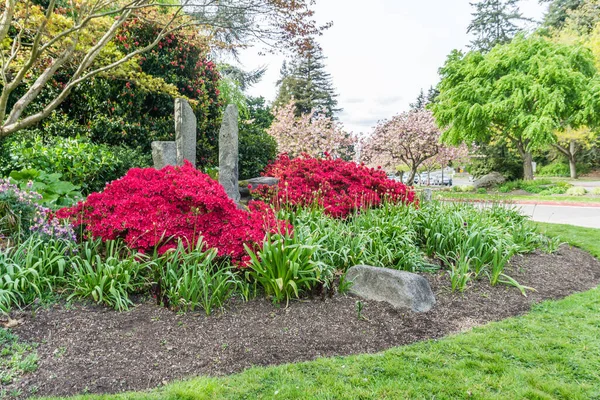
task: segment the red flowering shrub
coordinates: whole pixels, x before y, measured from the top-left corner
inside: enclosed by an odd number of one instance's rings
[[[384,199],[393,202],[416,203],[415,192],[403,183],[388,179],[384,171],[369,168],[364,165],[328,157],[324,159],[314,158],[306,154],[292,160],[284,153],[272,164],[265,169],[264,175],[279,178],[278,186],[272,187],[262,185],[254,189],[253,193],[277,206],[287,205],[298,206],[306,206],[318,204],[324,208],[326,213],[332,216],[343,218],[356,210],[371,207],[379,206]]]
[[[243,264],[247,261],[243,244],[261,244],[267,230],[278,228],[282,222],[277,220],[269,207],[259,202],[255,203],[250,212],[239,209],[233,201],[228,198],[222,186],[207,175],[197,170],[190,163],[180,167],[166,167],[160,170],[152,168],[130,170],[126,176],[107,185],[103,192],[91,194],[86,200],[71,208],[59,210],[57,214],[58,218],[70,218],[76,226],[84,226],[88,234],[107,240],[121,238],[132,248],[145,252],[158,248],[159,253],[176,246],[178,238],[185,239],[193,246],[201,235],[208,247],[217,248],[219,256],[230,256],[234,262]]]

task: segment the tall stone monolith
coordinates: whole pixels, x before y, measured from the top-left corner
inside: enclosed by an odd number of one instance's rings
[[[184,160],[189,160],[195,167],[196,163],[196,123],[197,125],[196,117],[190,105],[187,100],[179,98],[175,99],[175,138],[177,157],[177,165],[183,165]]]
[[[240,201],[240,195],[238,183],[238,146],[239,142],[238,135],[238,110],[236,105],[230,104],[225,111],[219,135],[219,182],[224,188],[229,197],[237,203]]]

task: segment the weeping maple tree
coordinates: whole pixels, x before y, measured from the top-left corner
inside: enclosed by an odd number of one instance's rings
[[[600,123],[600,82],[591,51],[581,46],[554,43],[537,35],[529,37],[519,35],[510,43],[494,47],[489,53],[471,52],[464,54],[458,51],[453,51],[440,71],[442,79],[438,86],[439,94],[431,108],[443,132],[442,141],[451,144],[488,143],[495,139],[504,138],[517,149],[522,159],[525,179],[533,179],[532,151],[557,143],[557,132],[586,126],[592,128]]]

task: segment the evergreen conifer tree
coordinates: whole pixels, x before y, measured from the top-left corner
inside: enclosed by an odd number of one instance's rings
[[[303,54],[294,59],[289,63],[285,62],[282,66],[280,74],[281,76],[278,82],[279,90],[277,97],[274,103],[275,106],[281,106],[289,103],[293,99],[296,105],[296,116],[310,113],[314,109],[322,109],[327,117],[333,117],[335,113],[342,110],[336,107],[338,103],[336,99],[337,95],[333,86],[331,76],[325,69],[325,58],[320,47],[315,44]]]
[[[473,14],[473,19],[467,29],[467,33],[473,33],[476,37],[470,44],[471,49],[486,52],[492,49],[495,45],[508,43],[520,30],[517,24],[520,21],[530,21],[522,15],[517,6],[518,0],[482,0],[477,3],[470,4],[476,8]]]

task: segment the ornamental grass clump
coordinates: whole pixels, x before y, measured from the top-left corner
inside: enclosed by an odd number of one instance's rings
[[[288,232],[268,234],[262,247],[256,252],[246,245],[246,249],[251,259],[246,274],[248,279],[262,288],[267,296],[271,297],[275,304],[285,300],[287,305],[290,299],[297,298],[304,292],[308,291],[320,285],[330,285],[333,277],[334,268],[318,260],[317,253],[322,250],[320,245],[316,242],[312,236],[305,236],[297,234],[292,235]]]
[[[315,158],[306,154],[292,160],[284,154],[279,156],[277,160],[266,168],[264,175],[279,178],[278,186],[272,187],[262,185],[252,190],[253,194],[279,208],[322,207],[328,215],[339,218],[344,218],[356,211],[379,206],[385,201],[393,203],[417,203],[414,191],[402,183],[389,179],[383,170],[370,168],[364,165],[333,158],[327,156],[323,158]]]
[[[242,210],[229,198],[220,184],[187,162],[183,167],[168,166],[160,170],[152,168],[131,169],[126,176],[107,185],[103,192],[91,194],[86,201],[78,203],[75,207],[59,210],[57,215],[62,218],[69,218],[74,225],[81,227],[87,235],[105,240],[123,239],[130,248],[146,253],[157,250],[159,254],[176,247],[179,240],[193,244],[202,236],[207,248],[216,248],[218,257],[227,257],[237,264],[244,264],[248,259],[243,245],[255,246],[262,243],[266,232],[282,227],[285,223],[277,220],[270,208],[259,202],[253,202],[250,211]]]
[[[68,277],[66,284],[71,294],[68,298],[91,298],[95,303],[107,305],[119,311],[127,310],[132,303],[128,295],[141,291],[147,284],[146,277],[149,265],[140,255],[129,249],[119,240],[111,240],[103,241],[99,239],[84,242],[80,253],[72,258]]]
[[[237,294],[241,294],[246,301],[249,295],[248,283],[237,273],[237,269],[228,262],[217,259],[217,249],[205,249],[204,242],[200,238],[193,248],[179,240],[177,247],[167,250],[164,254],[154,257],[151,264],[155,280],[153,293],[159,303],[167,307],[187,311],[193,311],[199,307],[205,311],[206,315],[210,315],[214,310],[222,308],[228,300]]]
[[[44,299],[50,296],[58,287],[63,285],[68,275],[70,255],[73,250],[73,242],[59,239],[46,239],[35,233],[21,243],[9,247],[0,251],[0,311],[7,312],[15,306],[30,304],[37,299]]]

